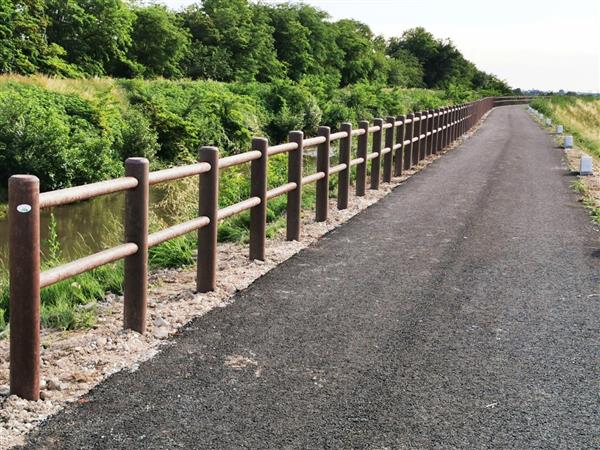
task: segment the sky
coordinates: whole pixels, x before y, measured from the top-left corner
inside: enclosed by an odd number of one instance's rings
[[[450,38],[464,55],[481,69],[496,75],[516,88],[550,90],[557,91],[561,89],[585,92],[600,92],[600,0],[574,0],[568,1],[546,0],[505,0],[501,2],[480,0],[304,0],[303,2],[319,8],[329,13],[332,19],[352,18],[368,24],[375,33],[388,37],[401,35],[404,30],[418,26],[422,26],[439,38]],[[197,0],[162,0],[161,2],[175,9],[197,2]],[[277,0],[268,0],[263,3],[284,3]]]

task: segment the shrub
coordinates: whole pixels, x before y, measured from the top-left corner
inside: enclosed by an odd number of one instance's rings
[[[9,176],[16,173],[29,173],[39,176],[42,190],[55,189],[115,177],[122,174],[122,160],[133,153],[152,157],[157,147],[156,136],[149,127],[149,122],[140,113],[118,104],[118,99],[106,96],[93,100],[72,92],[67,93],[57,92],[26,82],[8,81],[0,84],[0,183],[5,186]]]

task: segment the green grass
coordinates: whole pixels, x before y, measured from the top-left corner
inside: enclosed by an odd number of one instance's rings
[[[585,150],[597,158],[600,158],[600,99],[592,96],[552,96],[535,98],[530,104],[536,109],[547,117],[551,118],[555,124],[563,124],[565,128],[565,134],[569,134],[573,135],[576,145]]]
[[[594,223],[600,225],[600,207],[596,206],[596,202],[594,198],[590,195],[586,185],[584,181],[579,178],[571,183],[571,187],[577,192],[582,195],[582,200],[584,205],[589,211],[591,217]]]
[[[40,294],[41,300],[41,322],[43,327],[65,330],[92,326],[95,321],[95,303],[103,300],[107,293],[123,294],[123,261],[112,264],[106,265],[42,289]],[[56,230],[56,222],[52,215],[50,225],[48,242],[49,252],[47,260],[42,267],[42,271],[63,263],[61,256],[59,242]],[[9,290],[6,278],[0,278],[0,333],[6,328],[9,310]]]

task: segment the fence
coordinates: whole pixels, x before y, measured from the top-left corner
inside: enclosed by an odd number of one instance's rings
[[[510,97],[496,97],[494,100],[494,107],[501,106],[518,105],[525,104],[529,104],[533,98],[532,96],[514,96]]]
[[[220,159],[216,147],[201,147],[196,164],[149,172],[149,161],[143,158],[129,158],[125,163],[125,176],[117,179],[49,192],[39,193],[39,179],[30,175],[14,175],[9,181],[10,327],[10,392],[31,401],[39,398],[40,376],[40,289],[95,268],[121,259],[125,259],[124,296],[124,327],[141,333],[145,332],[147,299],[148,249],[169,240],[194,231],[198,232],[197,273],[197,293],[214,290],[216,282],[217,223],[221,220],[250,209],[250,259],[264,260],[265,254],[267,201],[287,194],[287,240],[300,240],[302,186],[316,182],[316,221],[324,221],[328,218],[329,177],[338,174],[337,209],[348,208],[351,167],[356,166],[356,196],[365,196],[367,184],[367,165],[371,168],[370,189],[378,189],[381,181],[390,182],[393,174],[398,176],[427,157],[445,148],[477,123],[482,116],[496,104],[503,104],[503,99],[486,98],[472,103],[375,120],[372,125],[367,121],[361,121],[355,130],[350,123],[343,123],[339,132],[331,133],[330,127],[320,126],[316,137],[305,138],[302,131],[289,132],[289,142],[270,146],[266,138],[253,138],[251,151]],[[40,265],[40,210],[122,191],[125,191],[125,243],[63,265],[41,272]],[[192,176],[199,176],[199,213],[197,218],[151,234],[148,230],[149,186]],[[225,168],[251,162],[251,198],[218,210],[219,172]],[[268,190],[267,177],[269,156],[288,153],[288,183]],[[303,151],[317,146],[316,173],[303,177]],[[339,163],[330,167],[330,149],[332,142],[340,140]],[[352,157],[352,138],[357,138],[356,158]],[[370,136],[372,151],[368,150]]]

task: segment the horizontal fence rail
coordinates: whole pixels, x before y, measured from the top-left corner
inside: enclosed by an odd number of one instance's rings
[[[486,98],[475,102],[374,120],[372,124],[362,120],[355,129],[351,123],[343,123],[339,131],[332,133],[329,127],[319,127],[317,136],[306,139],[302,131],[290,131],[288,143],[270,145],[266,138],[253,138],[251,151],[221,158],[216,147],[202,147],[198,153],[198,163],[150,172],[148,159],[130,157],[125,163],[125,175],[117,179],[43,193],[39,192],[39,179],[30,175],[14,175],[9,181],[10,383],[11,393],[30,400],[40,399],[40,289],[109,263],[124,259],[124,328],[145,333],[148,283],[148,249],[169,240],[191,232],[198,232],[196,292],[209,292],[216,288],[217,246],[217,223],[222,220],[250,209],[250,233],[249,256],[250,260],[265,260],[267,201],[283,195],[287,195],[286,226],[286,240],[300,240],[302,187],[310,183],[316,183],[316,221],[324,221],[328,219],[330,177],[337,174],[337,208],[342,210],[348,207],[352,166],[356,168],[355,192],[357,196],[364,196],[367,188],[367,172],[370,171],[370,189],[379,189],[381,181],[386,182],[448,146],[471,128],[493,107],[525,100],[524,98]],[[125,243],[42,272],[40,265],[40,210],[118,192],[125,192]],[[198,177],[199,189],[198,218],[149,234],[149,186],[187,177]],[[250,162],[251,182],[250,197],[236,204],[218,209],[220,170]],[[268,190],[268,157],[286,153],[288,160],[288,181],[282,185]],[[305,149],[316,147],[316,174],[303,175],[303,157]],[[339,140],[338,162],[331,166],[331,144]],[[356,155],[351,154],[356,139]]]
[[[528,104],[533,100],[534,96],[513,96],[509,97],[498,97],[494,98],[494,107],[501,106]]]

